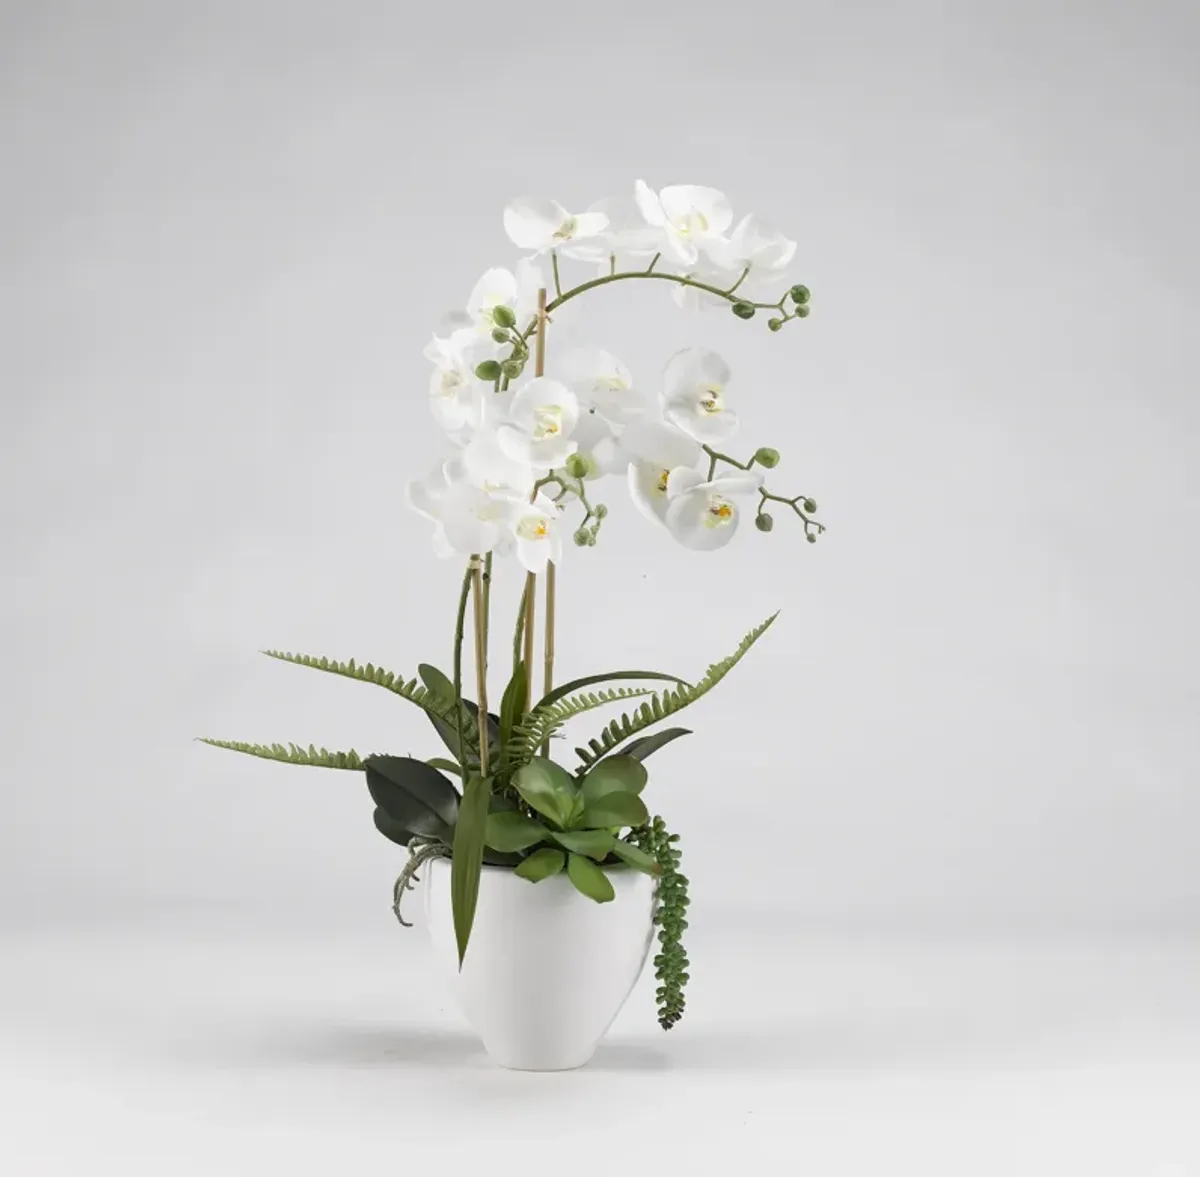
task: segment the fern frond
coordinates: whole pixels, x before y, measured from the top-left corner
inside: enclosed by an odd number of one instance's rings
[[[455,710],[453,700],[447,702],[430,693],[418,677],[409,680],[370,663],[359,665],[352,659],[345,663],[323,657],[317,657],[271,650],[263,650],[265,655],[274,659],[377,685],[444,719],[453,721]]]
[[[714,688],[741,659],[770,626],[778,615],[777,612],[744,636],[733,654],[711,665],[695,684],[655,693],[653,699],[643,703],[632,713],[626,713],[615,719],[586,748],[582,747],[576,749],[583,766],[587,768],[637,733],[693,703]]]
[[[349,770],[362,770],[363,760],[353,749],[347,752],[333,751],[311,745],[306,749],[293,743],[268,745],[206,738],[200,738],[200,742],[216,747],[226,749],[261,758],[294,764]]]
[[[548,706],[535,708],[514,728],[510,743],[511,752],[509,759],[518,764],[537,754],[537,750],[569,719],[609,703],[636,697],[654,695],[653,689],[620,687],[603,689],[597,692],[581,692],[558,701]]]

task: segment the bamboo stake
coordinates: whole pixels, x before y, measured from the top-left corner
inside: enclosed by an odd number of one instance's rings
[[[555,650],[556,592],[556,568],[553,561],[548,561],[546,570],[544,650],[544,695],[552,689]],[[538,290],[537,317],[538,326],[535,343],[535,376],[543,376],[545,369],[546,330],[549,320],[546,312],[547,302],[547,292],[544,287]],[[527,675],[532,679],[532,642],[527,636]],[[527,616],[527,635],[533,625],[533,613],[531,608]],[[548,754],[549,744],[543,745],[543,755]],[[532,581],[529,586],[531,602],[533,594]]]

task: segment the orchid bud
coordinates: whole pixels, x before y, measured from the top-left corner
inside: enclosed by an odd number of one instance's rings
[[[774,317],[767,321],[769,329],[773,332],[779,331],[785,322],[782,318]]]
[[[582,452],[577,452],[568,456],[564,465],[567,472],[572,478],[582,479],[593,473],[596,469],[595,463],[590,456]]]
[[[495,342],[503,344],[509,341],[509,335],[507,330],[496,326],[491,333],[491,337]]]
[[[755,523],[758,530],[765,533],[769,532],[773,529],[774,523],[773,517],[766,513],[762,513],[756,516]]]
[[[789,294],[795,304],[800,305],[807,303],[810,298],[810,291],[805,285],[796,285],[791,288]]]
[[[801,318],[807,318],[810,312],[810,307],[806,304],[798,304],[795,308],[793,312],[794,317]]]
[[[496,325],[503,328],[510,328],[514,326],[516,321],[516,317],[514,311],[504,304],[496,305],[492,310],[492,317]]]
[[[811,514],[816,512],[818,508],[817,502],[811,498],[805,498],[803,502],[803,507],[805,511]]]
[[[738,317],[744,320],[748,320],[755,316],[755,308],[751,303],[740,300],[732,304],[733,313]]]
[[[777,466],[780,460],[780,455],[778,451],[772,448],[766,447],[762,447],[757,450],[754,456],[754,461],[766,468],[771,469]]]
[[[586,529],[581,527],[573,533],[573,543],[579,547],[585,547],[589,545],[589,540],[590,534]]]
[[[500,378],[502,371],[500,363],[495,360],[490,359],[481,362],[476,367],[474,373],[477,378],[484,381],[494,381]]]
[[[807,542],[811,543],[815,543],[817,539],[816,533],[806,533]]]
[[[606,505],[602,503],[595,505],[592,511],[593,516],[597,519],[602,519],[606,517],[608,513],[608,509]]]
[[[500,363],[500,369],[504,376],[510,380],[518,378],[522,373],[524,366],[524,361],[521,359],[511,358]]]

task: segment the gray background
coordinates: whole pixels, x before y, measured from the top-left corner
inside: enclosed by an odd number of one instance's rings
[[[595,339],[625,357],[646,389],[676,347],[705,340],[730,360],[745,443],[783,451],[773,484],[816,496],[832,532],[813,548],[786,525],[710,557],[665,546],[612,485],[604,542],[562,568],[561,673],[637,664],[695,673],[781,605],[777,629],[691,717],[698,733],[658,758],[651,798],[682,832],[704,919],[747,909],[805,926],[1183,928],[1199,922],[1195,465],[1200,448],[1195,355],[1200,13],[1181,3],[630,4],[133,3],[0,3],[0,476],[3,787],[0,902],[13,913],[323,905],[331,917],[383,906],[400,854],[376,835],[358,778],[266,764],[191,744],[197,734],[434,753],[420,713],[373,689],[268,662],[253,651],[270,645],[403,667],[447,659],[458,571],[429,554],[426,525],[402,506],[402,483],[428,464],[437,433],[424,407],[427,334],[488,264],[512,264],[499,213],[511,194],[548,194],[577,207],[634,181],[712,183],[799,239],[797,274],[814,289],[813,317],[776,336],[727,316],[683,317],[658,288],[615,288],[563,311],[549,347]],[[516,574],[497,593],[510,610]]]

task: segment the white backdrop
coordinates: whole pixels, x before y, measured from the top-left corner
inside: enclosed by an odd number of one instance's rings
[[[769,638],[686,721],[698,731],[653,761],[652,803],[681,830],[701,910],[748,909],[808,925],[1178,927],[1200,923],[1196,578],[1200,412],[1196,402],[1198,17],[1185,3],[754,5],[556,7],[546,13],[487,4],[0,4],[0,328],[3,734],[0,902],[16,910],[128,911],[189,906],[325,904],[342,913],[384,904],[401,853],[377,836],[359,778],[240,759],[191,742],[197,734],[434,753],[421,713],[379,691],[258,658],[262,646],[373,660],[399,670],[448,659],[458,569],[432,559],[425,524],[402,507],[402,485],[432,458],[421,349],[442,310],[458,305],[485,266],[515,260],[499,223],[504,200],[527,191],[579,206],[634,181],[713,183],[799,238],[797,276],[813,288],[813,317],[776,335],[728,316],[684,317],[659,288],[607,290],[561,313],[549,343],[605,341],[652,392],[663,359],[686,342],[706,342],[730,359],[746,445],[773,444],[785,455],[774,481],[817,497],[830,534],[811,548],[787,522],[711,557],[667,547],[613,487],[601,546],[568,554],[561,575],[560,673],[638,665],[696,673],[776,607],[784,610]],[[510,607],[516,574],[496,591]]]

